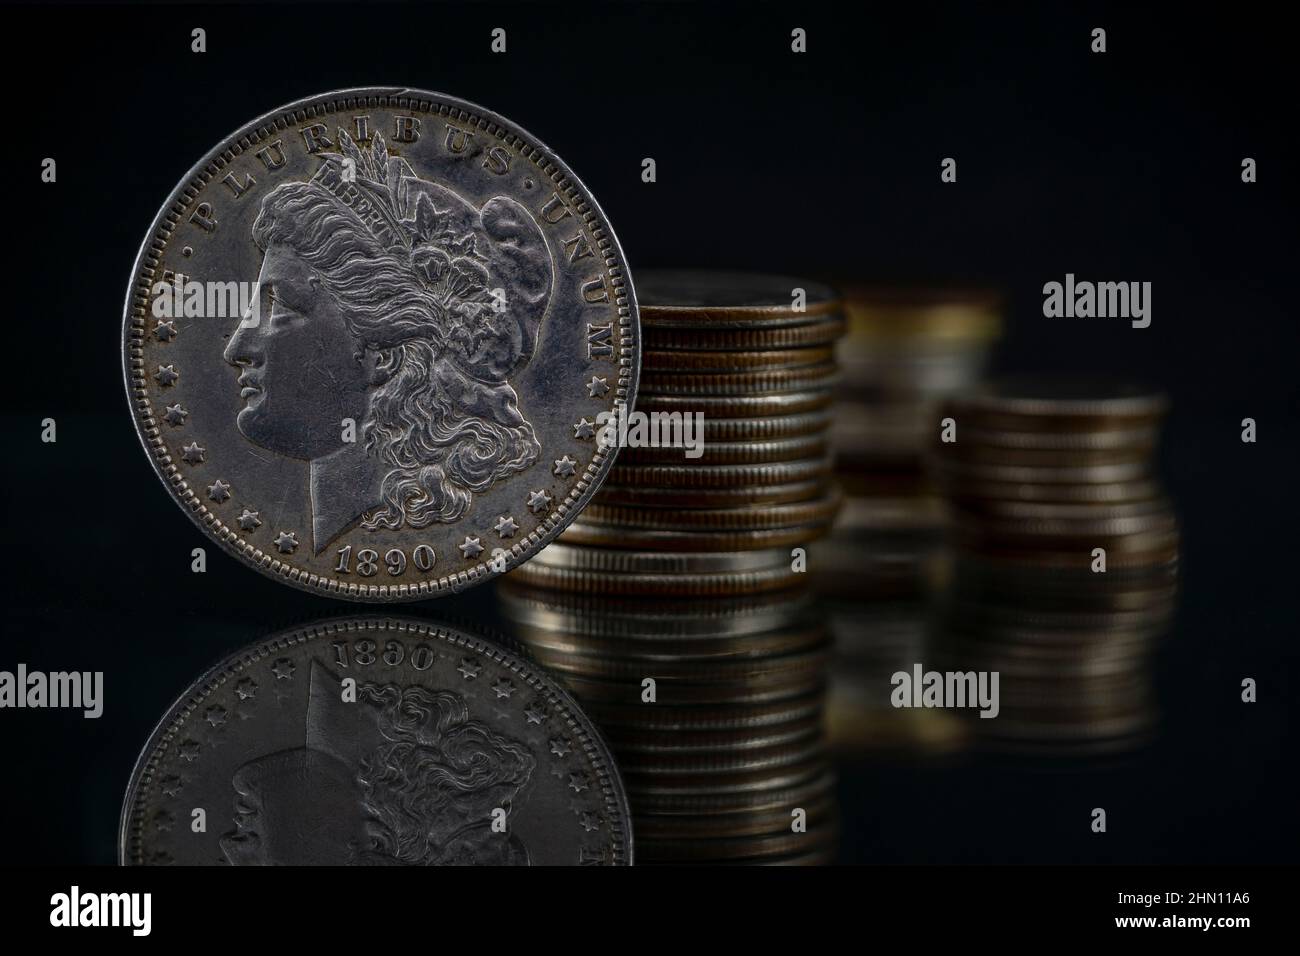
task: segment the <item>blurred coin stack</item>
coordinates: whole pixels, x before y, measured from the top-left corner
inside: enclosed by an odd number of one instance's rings
[[[951,505],[955,548],[954,573],[944,617],[945,651],[951,669],[1000,672],[999,716],[974,722],[985,743],[1020,751],[1064,753],[1107,752],[1132,748],[1149,735],[1157,719],[1148,673],[1150,652],[1167,629],[1176,605],[1179,534],[1177,518],[1156,476],[1155,453],[1166,401],[1162,395],[1139,387],[1021,380],[989,384],[946,402],[940,415],[954,419],[956,441],[934,443],[933,470]]]
[[[609,737],[628,785],[639,862],[815,863],[832,858],[837,827],[822,728],[827,641],[821,622],[810,618],[800,592],[807,576],[791,551],[826,534],[839,504],[825,438],[836,369],[832,350],[845,325],[836,293],[815,283],[776,276],[695,272],[662,272],[637,275],[643,334],[643,362],[635,413],[648,416],[651,435],[655,416],[703,414],[702,456],[687,458],[686,449],[627,442],[601,491],[554,543],[510,574],[502,589],[504,605],[539,658],[560,673]]]
[[[829,711],[831,744],[844,752],[883,749],[946,751],[961,745],[962,729],[947,713],[923,710],[897,710],[889,706],[890,675],[926,658],[930,600],[943,570],[946,515],[943,499],[925,473],[925,452],[939,426],[938,404],[944,397],[974,385],[982,374],[1002,324],[1000,299],[993,291],[915,287],[877,288],[847,285],[844,293],[849,332],[836,348],[842,372],[830,433],[837,477],[846,495],[832,534],[813,551],[813,585],[821,595],[836,638]]]
[[[501,609],[517,639],[571,690],[606,737],[629,793],[637,863],[817,864],[833,861],[838,824],[833,778],[824,753],[823,726],[826,636],[798,589],[764,595],[645,599],[541,589],[521,583],[513,573],[500,586]],[[794,811],[802,811],[805,831],[794,831]]]

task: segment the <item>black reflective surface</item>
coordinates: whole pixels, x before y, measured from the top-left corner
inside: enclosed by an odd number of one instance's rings
[[[2,408],[3,636],[0,667],[105,672],[105,715],[86,721],[78,711],[0,711],[6,863],[114,862],[119,811],[131,768],[158,717],[197,673],[253,638],[349,608],[278,586],[209,547],[205,574],[191,572],[191,551],[206,541],[166,498],[139,452],[121,386],[117,343],[125,275],[155,208],[196,155],[249,116],[309,91],[373,82],[411,82],[488,103],[525,125],[568,158],[617,223],[631,267],[698,265],[887,279],[961,279],[1004,290],[1008,323],[994,365],[1009,372],[1104,371],[1164,387],[1173,401],[1160,449],[1161,474],[1182,526],[1180,605],[1149,670],[1161,721],[1143,749],[1104,758],[866,753],[838,761],[842,863],[1283,862],[1294,858],[1296,437],[1294,184],[1287,182],[1285,41],[1248,22],[1176,24],[1153,12],[948,11],[925,18],[886,11],[857,26],[839,9],[702,8],[687,30],[680,8],[589,8],[562,24],[545,8],[403,10],[404,26],[464,37],[431,61],[424,47],[392,44],[390,18],[291,7],[258,14],[255,30],[198,7],[160,27],[146,10],[21,11],[10,41],[36,50],[58,20],[58,61],[79,66],[45,73],[15,57],[0,68],[20,98],[24,144],[0,158],[15,203],[7,236],[13,340]],[[1154,282],[1153,325],[1044,319],[1040,288],[1066,274]],[[254,68],[263,37],[287,31],[301,49],[330,49],[345,30],[352,46],[384,51],[381,61],[321,55],[290,71]],[[440,601],[438,611],[506,629],[492,591]],[[553,89],[589,83],[606,107],[575,112],[555,108]],[[585,57],[554,52],[593,48],[623,37],[608,84]],[[1111,53],[1090,58],[1085,37],[1098,16],[1109,26]],[[508,57],[490,59],[487,30],[500,19],[511,31]],[[788,28],[796,16],[810,30],[810,55],[791,59]],[[188,19],[210,23],[208,54],[188,54]],[[58,156],[59,183],[37,184],[38,158]],[[959,183],[939,184],[939,159],[959,157]],[[1241,157],[1259,159],[1260,183],[1240,183]],[[1108,809],[1107,835],[1089,832],[1089,812]],[[1259,420],[1258,443],[1238,440],[1244,416]],[[1240,681],[1259,681],[1259,703],[1240,703]],[[642,157],[657,158],[659,182],[640,182]],[[39,441],[43,418],[57,419],[58,443]]]

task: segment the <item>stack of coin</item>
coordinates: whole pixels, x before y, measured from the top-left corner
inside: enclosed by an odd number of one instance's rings
[[[1147,675],[1150,652],[1167,628],[1175,608],[1179,546],[1178,518],[1162,491],[1153,465],[1159,427],[1167,406],[1164,396],[1144,388],[1088,383],[1011,381],[984,386],[946,402],[940,415],[952,419],[954,440],[934,444],[933,470],[951,505],[956,553],[944,628],[949,662],[958,669],[1000,672],[1001,708],[998,718],[976,721],[981,739],[1018,750],[1095,751],[1126,749],[1148,736],[1157,718]]]
[[[609,736],[628,782],[641,862],[818,862],[829,858],[836,840],[830,777],[822,729],[827,643],[823,624],[805,619],[803,546],[827,533],[839,503],[825,437],[836,371],[832,348],[845,327],[837,294],[820,284],[777,276],[692,272],[637,273],[644,354],[634,420],[616,432],[620,456],[600,492],[554,543],[511,573],[502,593],[520,625],[520,639],[562,676]],[[672,440],[648,447],[642,439],[663,434],[657,424],[702,414],[700,455]]]
[[[1001,324],[999,297],[989,291],[924,288],[875,288],[847,285],[844,292],[849,334],[836,347],[842,371],[830,432],[838,479],[846,495],[832,534],[811,553],[813,585],[821,595],[836,640],[829,709],[831,743],[842,753],[905,749],[926,754],[949,751],[962,745],[965,731],[948,713],[929,710],[896,710],[889,705],[890,675],[926,659],[931,596],[941,580],[947,515],[942,498],[925,473],[924,450],[938,428],[937,405],[945,396],[973,385],[982,373]]]
[[[718,272],[652,271],[637,275],[644,349],[635,415],[645,416],[645,437],[658,436],[683,415],[702,422],[702,442],[697,450],[622,440],[617,462],[598,495],[559,539],[565,543],[624,550],[684,552],[735,552],[779,548],[788,548],[821,536],[829,527],[838,506],[826,436],[836,370],[833,347],[845,327],[838,295],[828,287],[795,278]],[[627,434],[636,439],[634,422]]]
[[[1001,328],[999,298],[984,290],[890,289],[848,286],[845,303],[850,329],[836,351],[843,374],[834,407],[834,422],[830,431],[837,477],[847,497],[831,540],[821,553],[834,556],[818,574],[819,590],[860,598],[865,587],[892,596],[908,595],[925,586],[934,569],[930,557],[946,526],[943,502],[925,473],[925,451],[938,429],[937,405],[946,396],[972,387],[982,375],[991,346]]]
[[[825,535],[839,506],[826,435],[836,371],[832,348],[845,327],[838,295],[828,287],[795,278],[730,273],[670,271],[638,273],[637,287],[644,339],[644,359],[633,420],[608,424],[599,438],[621,445],[616,464],[598,494],[557,540],[565,547],[547,551],[515,572],[521,579],[541,586],[579,591],[686,595],[744,593],[794,586],[802,569],[792,569],[791,549]],[[678,556],[668,571],[659,553]],[[682,436],[700,439],[695,447],[682,447]],[[588,549],[575,566],[572,548]]]
[[[799,590],[752,596],[713,596],[669,601],[542,589],[523,584],[512,574],[500,586],[501,607],[515,637],[580,699],[609,742],[629,792],[638,863],[813,864],[833,860],[838,825],[833,778],[825,756],[823,727],[826,633]]]

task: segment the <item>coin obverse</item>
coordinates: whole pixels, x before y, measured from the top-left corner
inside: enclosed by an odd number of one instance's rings
[[[137,431],[158,476],[182,509],[226,550],[267,575],[298,587],[360,601],[414,600],[459,591],[524,561],[551,541],[589,500],[611,468],[614,452],[597,446],[597,416],[635,399],[640,347],[638,309],[621,248],[595,200],[555,153],[513,123],[468,102],[418,90],[369,88],[329,92],[276,109],[232,134],[188,172],[160,210],[139,252],[126,298],[123,331],[124,376]]]
[[[122,864],[231,865],[626,865],[632,862],[631,823],[623,785],[602,739],[571,698],[535,664],[457,627],[394,617],[356,617],[303,626],[236,653],[193,682],[163,718],[142,752],[130,782],[121,818],[119,857]]]

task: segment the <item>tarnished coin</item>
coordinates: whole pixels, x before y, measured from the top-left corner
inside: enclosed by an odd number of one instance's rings
[[[904,343],[925,345],[978,343],[994,339],[1001,330],[1002,296],[989,290],[974,288],[892,287],[851,284],[844,288],[845,308],[850,324],[849,339],[868,341],[873,348]]]
[[[507,576],[499,584],[498,595],[502,612],[518,627],[534,630],[543,629],[568,635],[615,640],[667,640],[706,637],[722,640],[751,637],[761,632],[801,625],[810,611],[811,597],[806,593],[707,599],[695,602],[674,601],[667,615],[662,601],[538,591],[520,586]]]
[[[834,362],[833,348],[827,346],[818,348],[773,349],[738,351],[690,351],[676,350],[652,351],[647,348],[643,356],[642,368],[647,372],[669,373],[692,372],[741,372],[759,369],[792,369]]]
[[[555,568],[628,574],[706,574],[724,572],[728,573],[765,570],[786,567],[790,564],[790,555],[786,549],[778,547],[762,550],[749,549],[740,551],[671,553],[662,551],[639,551],[616,548],[582,547],[558,540],[540,553],[534,563],[535,567],[549,566]]]
[[[643,330],[646,347],[658,350],[677,350],[693,352],[786,349],[833,344],[844,335],[846,324],[844,318],[838,315],[822,315],[810,324],[756,329],[675,328],[660,326],[646,326]]]
[[[731,658],[679,658],[675,660],[659,660],[653,663],[626,657],[614,658],[591,655],[581,657],[539,645],[533,647],[539,660],[557,674],[593,679],[640,682],[650,670],[656,681],[666,684],[671,682],[675,685],[664,692],[666,702],[677,692],[676,684],[729,686],[739,683],[754,685],[766,682],[783,683],[819,677],[827,664],[827,642],[793,653]]]
[[[1021,502],[1047,504],[1080,504],[1109,507],[1146,501],[1161,494],[1159,482],[1153,479],[1139,479],[1134,481],[1097,484],[1032,483],[1021,481],[993,482],[968,482],[955,485],[948,489],[950,496],[964,507],[977,510],[987,508],[990,502]]]
[[[1033,449],[1001,447],[970,442],[964,442],[943,448],[940,452],[946,460],[956,465],[968,464],[979,467],[1001,468],[1085,468],[1095,466],[1122,466],[1149,461],[1152,455],[1151,448],[1109,448]]]
[[[639,636],[620,635],[611,639],[596,637],[578,631],[572,634],[515,623],[519,640],[531,648],[540,661],[547,663],[542,652],[562,655],[572,664],[586,658],[598,667],[610,661],[634,662],[644,670],[647,664],[661,662],[675,664],[687,660],[693,662],[769,656],[786,654],[824,644],[826,640],[823,628],[790,629],[744,636],[674,636],[667,627],[662,634]]]
[[[837,367],[833,361],[822,364],[783,369],[768,369],[740,372],[656,373],[653,378],[647,377],[644,388],[646,396],[742,396],[818,388],[829,388],[837,382]]]
[[[672,797],[683,802],[704,793],[714,796],[748,798],[758,794],[764,794],[796,787],[825,771],[825,758],[815,754],[804,762],[778,768],[720,774],[704,782],[691,775],[627,774],[628,783],[639,793],[647,796]]]
[[[977,507],[959,501],[955,507],[958,514],[973,512],[982,520],[999,520],[1028,522],[1051,521],[1087,521],[1143,518],[1154,515],[1172,514],[1172,503],[1159,492],[1155,492],[1150,497],[1135,501],[1099,503],[1081,502],[1037,502],[1014,500],[990,500],[979,502]]]
[[[831,413],[823,411],[805,414],[785,415],[769,418],[703,419],[703,435],[706,443],[775,440],[784,438],[826,434],[831,421]]]
[[[660,489],[706,489],[732,491],[740,487],[751,485],[767,486],[800,483],[826,477],[832,472],[832,462],[827,458],[746,465],[621,465],[613,469],[613,481],[618,484],[635,488]]]
[[[832,485],[828,478],[771,485],[746,485],[733,488],[657,488],[634,485],[607,484],[602,488],[600,503],[608,505],[617,504],[644,507],[739,508],[801,502],[823,497],[831,492]]]
[[[802,579],[801,575],[787,566],[752,571],[716,572],[693,574],[665,574],[585,571],[553,567],[532,562],[518,568],[514,573],[519,582],[533,587],[610,595],[645,596],[726,596],[763,593],[797,587]]]
[[[963,429],[961,435],[962,442],[983,446],[998,448],[1055,451],[1141,450],[1149,452],[1157,443],[1159,431],[1153,424],[1140,427],[1105,430],[1049,432],[1021,431],[995,431],[972,428]]]
[[[736,814],[705,814],[697,816],[644,816],[637,820],[637,835],[656,842],[674,839],[684,841],[715,840],[728,837],[759,836],[790,831],[791,809],[782,807],[775,810]],[[816,795],[801,808],[805,810],[807,819],[814,826],[829,820],[837,806],[834,795]],[[682,846],[683,853],[689,846]]]
[[[572,699],[537,666],[497,645],[459,629],[413,619],[359,616],[295,629],[231,656],[199,678],[175,703],[147,742],[132,777],[122,814],[119,853],[125,864],[407,864],[631,864],[630,815],[622,782],[600,737]],[[190,821],[195,807],[206,810],[206,831],[194,832]]]
[[[651,712],[637,699],[595,702],[590,705],[594,718],[604,727],[632,728],[650,733],[663,732],[671,737],[684,732],[729,731],[748,733],[808,718],[820,720],[824,705],[824,697],[819,693],[767,703],[751,704],[736,701],[714,706],[684,706],[657,705]]]
[[[1168,411],[1168,399],[1161,393],[1142,386],[1083,380],[1012,378],[982,385],[947,401],[943,413],[981,429],[996,431],[1085,429],[1090,431],[1135,429],[1160,418]]]
[[[842,302],[838,293],[823,284],[786,276],[705,270],[647,270],[638,278],[644,321],[649,326],[674,328],[729,329],[764,329],[807,324],[841,311]]]
[[[821,434],[776,439],[739,442],[702,442],[701,454],[697,461],[702,464],[760,464],[822,457],[827,453],[828,439]],[[619,462],[626,464],[680,463],[683,459],[683,451],[680,447],[662,446],[658,447],[646,446],[625,448]]]
[[[553,538],[588,501],[611,467],[612,454],[594,441],[596,416],[634,400],[640,344],[637,306],[620,246],[594,198],[558,157],[515,124],[468,102],[415,89],[342,90],[295,102],[258,118],[222,141],[187,174],[160,210],[139,252],[124,308],[123,356],[126,385],[139,436],[164,486],[198,525],[238,559],[292,586],[365,601],[404,601],[461,590],[527,558]]]
[[[594,548],[635,548],[650,551],[684,552],[693,550],[704,553],[716,548],[728,549],[724,553],[776,548],[781,550],[822,538],[830,529],[834,515],[830,515],[819,521],[785,527],[757,529],[701,530],[675,530],[640,528],[576,521],[569,526],[560,540],[565,544],[590,546]]]
[[[584,519],[593,524],[665,531],[706,531],[767,530],[811,524],[819,527],[835,519],[842,498],[837,490],[823,497],[805,502],[766,506],[761,509],[662,509],[606,504],[594,501],[584,513]]]
[[[787,415],[800,415],[825,409],[833,403],[833,392],[828,388],[743,396],[649,395],[637,403],[637,409],[649,413],[658,412],[702,412],[708,418],[712,417],[733,419],[754,418],[769,418]]]
[[[1037,570],[1088,571],[1096,560],[1088,550],[1077,547],[1071,551],[1060,548],[1034,547],[1027,543],[1018,547],[1004,543],[959,534],[954,536],[959,546],[985,561],[1000,563],[1006,568],[1029,566]],[[1175,534],[1144,535],[1113,539],[1101,542],[1107,552],[1107,576],[1113,576],[1122,571],[1144,573],[1154,568],[1162,568],[1177,561],[1179,556],[1179,537]]]
[[[706,754],[718,752],[730,753],[765,750],[772,747],[805,742],[823,736],[823,722],[820,715],[812,715],[767,728],[737,730],[677,730],[670,734],[633,727],[628,728],[612,725],[605,728],[606,739],[621,752],[640,754]]]
[[[1052,466],[1017,466],[974,463],[941,458],[935,460],[934,471],[937,479],[945,484],[952,483],[958,491],[967,483],[1040,485],[1045,484],[1086,485],[1118,485],[1144,481],[1151,476],[1153,468],[1148,456],[1137,460],[1115,464]]]
[[[834,787],[835,777],[827,761],[822,761],[817,765],[809,767],[803,776],[793,780],[787,778],[773,779],[770,786],[750,789],[712,790],[698,787],[664,792],[648,790],[638,798],[643,809],[638,814],[670,816],[690,816],[734,813],[745,814],[757,811],[783,809],[788,816],[791,808],[801,806],[826,794]]]

